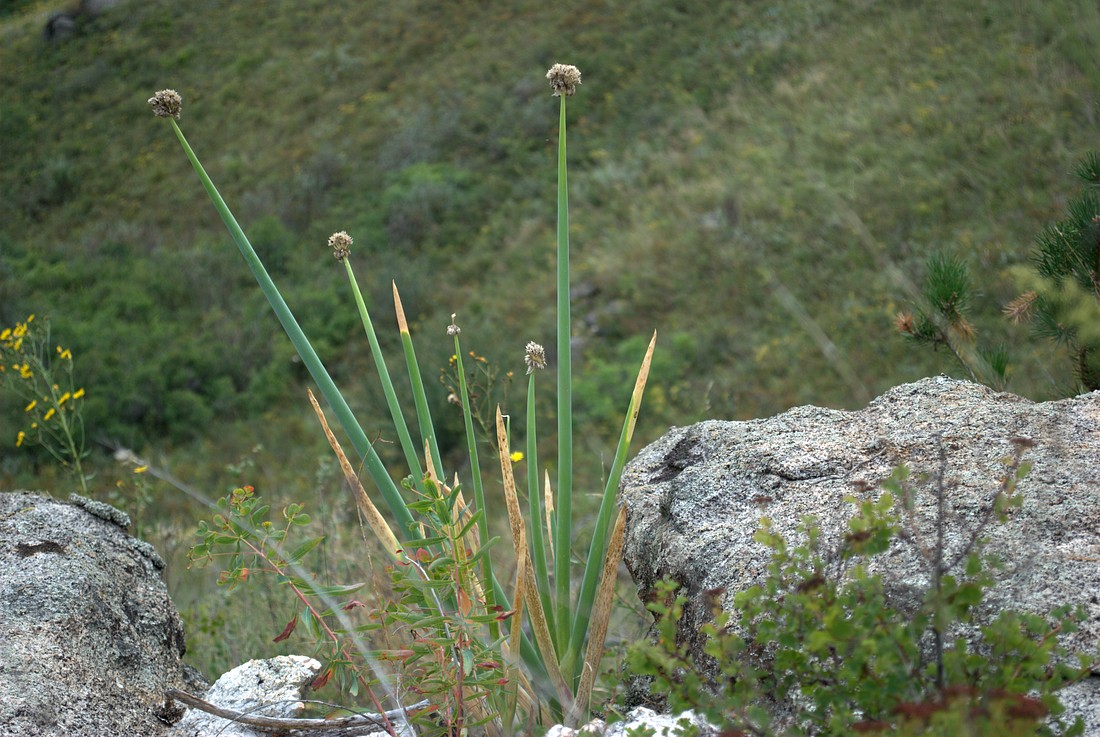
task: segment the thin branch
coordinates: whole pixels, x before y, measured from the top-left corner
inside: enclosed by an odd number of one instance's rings
[[[332,719],[255,716],[220,707],[181,690],[171,688],[166,691],[168,696],[193,708],[235,722],[248,725],[264,731],[279,732],[290,730],[310,731],[348,729],[368,727],[375,727],[382,730],[386,729],[385,721],[401,717],[408,717],[410,712],[426,708],[431,704],[427,699],[404,708],[387,711],[381,714],[366,713]]]

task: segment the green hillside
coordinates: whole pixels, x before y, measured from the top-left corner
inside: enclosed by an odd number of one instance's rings
[[[356,238],[355,264],[390,358],[400,358],[389,287],[397,280],[424,368],[447,366],[449,314],[458,312],[466,344],[502,372],[519,371],[527,340],[553,345],[556,110],[543,74],[557,60],[580,66],[584,84],[570,105],[570,160],[580,472],[599,477],[649,333],[658,330],[657,354],[636,448],[668,428],[706,418],[748,419],[806,403],[854,409],[895,384],[940,372],[964,375],[947,354],[915,351],[892,326],[933,251],[957,254],[980,276],[983,292],[974,321],[987,340],[1009,344],[1014,358],[1010,390],[1037,399],[1062,395],[1073,382],[1068,363],[1001,317],[1000,308],[1019,291],[1010,274],[1074,189],[1072,166],[1097,140],[1100,86],[1100,14],[1080,1],[798,0],[723,2],[303,2],[278,4],[133,0],[79,23],[73,37],[47,44],[41,33],[53,3],[15,3],[0,12],[0,324],[11,325],[31,313],[50,318],[56,339],[71,347],[87,393],[86,416],[98,492],[107,496],[119,475],[104,445],[132,447],[210,495],[246,481],[290,497],[312,493],[327,451],[304,400],[307,378],[167,126],[152,118],[145,99],[166,86],[184,95],[182,127],[366,427],[384,428],[384,407],[350,295],[325,245],[329,233],[345,229]],[[0,402],[0,483],[12,486],[63,487],[47,457],[13,447],[22,406],[5,397]],[[461,444],[461,420],[437,385],[435,411],[451,429],[444,446]],[[168,490],[156,492],[156,508],[178,511],[193,503]],[[177,554],[187,537],[165,531],[150,511],[149,526]]]

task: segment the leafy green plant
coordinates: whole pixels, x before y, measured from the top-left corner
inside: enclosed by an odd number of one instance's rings
[[[357,658],[347,631],[332,623],[337,607],[352,608],[360,602],[344,598],[359,591],[365,584],[324,586],[303,573],[300,562],[324,541],[323,535],[309,538],[287,551],[292,531],[309,524],[310,518],[301,504],[290,504],[282,510],[280,525],[268,519],[270,508],[255,492],[253,486],[242,486],[216,501],[216,512],[209,521],[200,521],[197,532],[202,541],[189,550],[189,559],[204,566],[217,559],[226,559],[217,583],[230,589],[258,576],[272,576],[293,593],[302,606],[273,641],[278,642],[288,639],[300,623],[314,637],[328,666],[314,683],[319,688],[337,672],[342,688],[356,696],[362,687],[380,713],[379,701],[371,687],[377,683],[369,670],[356,667]],[[365,625],[360,631],[370,630],[373,625]]]
[[[84,428],[81,410],[85,389],[76,385],[73,374],[73,355],[70,349],[52,343],[48,320],[36,320],[32,313],[26,320],[0,332],[0,382],[24,402],[24,428],[19,430],[15,439],[16,447],[38,445],[45,449],[62,467],[70,471],[77,480],[83,493],[88,494],[88,479],[81,462],[88,454],[84,444]]]
[[[516,580],[512,597],[507,596],[494,571],[483,481],[458,324],[453,320],[446,333],[453,338],[458,397],[463,411],[472,496],[467,505],[458,481],[449,486],[408,323],[395,285],[394,306],[414,404],[416,435],[410,430],[350,262],[351,236],[336,232],[328,241],[346,272],[376,366],[408,472],[402,493],[379,457],[245,235],[177,125],[182,101],[176,92],[164,89],[149,101],[157,115],[167,119],[266,297],[396,521],[396,534],[373,505],[315,403],[315,408],[368,523],[396,564],[412,566],[423,574],[423,581],[403,588],[405,610],[434,628],[438,642],[452,642],[454,663],[465,662],[469,653],[492,652],[500,668],[517,669],[515,677],[504,676],[515,695],[502,701],[486,691],[470,696],[471,668],[451,668],[446,657],[437,658],[432,693],[456,694],[458,703],[471,698],[472,723],[454,701],[445,709],[447,730],[455,734],[479,722],[491,733],[511,733],[520,725],[559,719],[575,725],[588,713],[592,688],[602,651],[622,544],[624,517],[621,509],[613,525],[616,492],[639,411],[655,341],[649,342],[630,400],[590,542],[578,580],[574,579],[573,445],[568,195],[566,144],[566,101],[581,81],[577,68],[556,63],[546,75],[559,99],[557,263],[557,435],[556,494],[550,491],[549,468],[539,477],[535,390],[535,371],[548,365],[543,347],[533,341],[526,345],[528,376],[526,436],[528,520],[522,518],[512,465],[510,428],[498,406],[495,415],[497,452],[511,530]],[[530,624],[533,641],[523,632],[521,610]],[[511,616],[499,617],[504,602],[512,602]],[[213,542],[236,545],[228,533]],[[457,643],[450,635],[462,631]]]
[[[1007,385],[1009,358],[1006,350],[1000,346],[991,348],[983,346],[977,341],[977,331],[970,319],[975,291],[972,278],[964,262],[958,258],[941,253],[933,253],[927,260],[926,273],[921,302],[910,311],[900,312],[895,319],[895,326],[901,334],[914,343],[948,351],[973,380],[1001,390]]]
[[[997,562],[984,553],[983,533],[989,519],[1003,519],[1021,502],[1014,485],[1028,470],[1020,458],[1028,443],[1019,442],[1009,460],[1007,472],[995,498],[962,547],[948,555],[944,543],[944,465],[930,480],[937,499],[934,540],[922,540],[915,534],[913,501],[919,485],[903,467],[882,484],[886,490],[876,499],[847,498],[857,508],[837,549],[826,550],[817,521],[807,517],[799,529],[805,540],[791,547],[765,517],[755,539],[772,551],[765,581],[735,596],[737,617],[719,609],[703,630],[710,671],[700,671],[686,644],[678,641],[677,624],[686,600],[671,581],[663,584],[649,608],[657,617],[656,642],[638,644],[631,652],[630,667],[655,679],[654,691],[669,694],[673,708],[694,707],[737,734],[846,735],[856,733],[941,735],[1082,734],[1082,723],[1065,724],[1056,691],[1089,673],[1090,659],[1080,654],[1075,665],[1059,638],[1075,631],[1084,614],[1063,605],[1044,617],[1005,610],[990,621],[978,622],[974,612],[995,582],[989,571]],[[887,601],[882,574],[871,572],[876,557],[898,543],[917,546],[931,581],[916,612],[900,611]],[[974,645],[961,636],[961,627],[976,633]],[[775,716],[777,707],[788,712],[785,728]]]

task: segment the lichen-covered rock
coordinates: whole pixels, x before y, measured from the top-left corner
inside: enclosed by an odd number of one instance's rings
[[[160,735],[183,711],[165,696],[168,687],[186,688],[181,657],[185,650],[182,624],[161,577],[164,564],[150,546],[126,534],[126,515],[108,505],[83,499],[76,505],[25,492],[0,493],[0,734],[30,737],[52,735]]]
[[[854,510],[843,498],[856,492],[860,482],[878,483],[903,463],[915,473],[937,473],[940,443],[946,456],[947,551],[965,547],[976,522],[986,513],[1002,479],[1014,436],[1035,441],[1025,457],[1034,467],[1018,487],[1025,501],[1008,524],[992,524],[982,533],[990,538],[989,550],[1007,563],[985,603],[987,615],[1008,608],[1043,614],[1062,604],[1083,605],[1089,618],[1067,642],[1073,650],[1096,653],[1100,630],[1100,392],[1056,402],[1036,403],[968,382],[937,377],[894,388],[855,413],[803,406],[771,418],[744,422],[711,421],[672,430],[642,451],[625,470],[620,492],[628,514],[624,559],[644,600],[653,593],[655,583],[666,576],[679,582],[689,599],[679,633],[699,651],[699,626],[711,613],[705,592],[718,592],[721,605],[732,610],[734,595],[763,580],[770,551],[752,539],[762,515],[789,541],[798,539],[796,529],[805,514],[816,517],[822,526],[824,549],[836,547]],[[928,584],[927,573],[912,545],[897,544],[882,569],[896,606],[911,606]],[[1100,678],[1093,677],[1063,693],[1070,711],[1087,719],[1087,734],[1100,734]],[[935,495],[927,488],[917,500],[917,518],[923,520],[925,541],[931,540],[929,523],[934,517]]]

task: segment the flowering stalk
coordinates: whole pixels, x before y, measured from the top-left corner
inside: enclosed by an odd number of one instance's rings
[[[420,449],[413,443],[402,411],[367,308],[351,266],[350,257],[350,250],[353,240],[344,230],[329,237],[329,246],[333,248],[335,258],[343,263],[356,303],[371,350],[373,359],[381,381],[389,410],[414,483],[422,485],[423,471],[419,461]]]
[[[463,362],[459,335],[461,331],[455,320],[456,315],[452,313],[452,321],[447,330],[448,335],[453,337],[461,402],[467,440],[467,445],[471,467],[471,479],[474,491],[475,507],[478,514],[477,526],[481,544],[486,545],[490,539],[483,486],[481,478],[476,436],[474,431],[469,394]],[[492,582],[494,578],[490,555],[482,555],[482,581]],[[494,588],[490,585],[484,590],[486,607],[491,611],[496,602]],[[493,620],[490,624],[490,638],[495,641],[499,636],[499,624]]]
[[[557,206],[557,264],[558,434],[558,486],[555,571],[556,599],[556,639],[560,646],[568,641],[570,616],[570,578],[572,510],[572,451],[573,447],[572,428],[571,326],[566,139],[566,97],[573,94],[581,76],[577,68],[556,64],[547,72],[556,95],[560,96]],[[576,83],[569,84],[570,70],[576,71]]]
[[[28,425],[18,432],[15,441],[16,447],[34,444],[40,445],[63,466],[70,469],[79,481],[82,493],[88,494],[87,478],[82,467],[82,459],[88,455],[84,445],[83,418],[80,410],[86,390],[74,386],[72,351],[57,344],[52,352],[48,321],[36,321],[33,313],[26,320],[0,332],[0,381],[25,402],[24,412]]]
[[[545,351],[542,345],[532,341],[526,345],[525,360],[529,382],[527,396],[526,428],[528,491],[530,516],[528,528],[529,545],[532,553],[534,572],[542,606],[550,630],[554,631],[554,611],[551,599],[552,588],[550,587],[544,534],[541,498],[539,487],[537,440],[537,426],[535,408],[535,373],[547,367]]]
[[[181,97],[173,90],[163,90],[148,101],[157,117],[166,117],[193,167],[242,255],[310,374],[333,409],[356,451],[365,462],[367,470],[396,518],[403,535],[408,539],[417,539],[419,534],[397,488],[359,423],[322,363],[236,220],[190,146],[176,121],[180,117]]]

